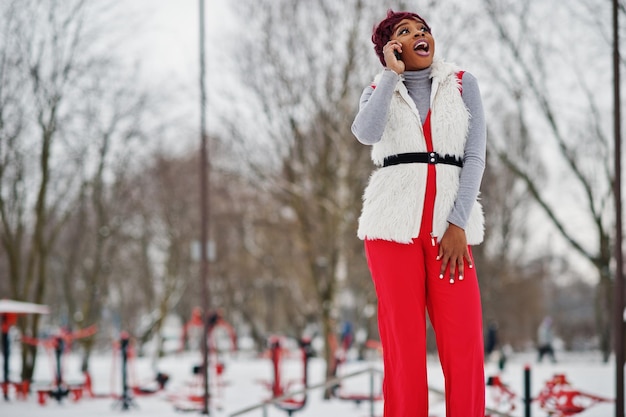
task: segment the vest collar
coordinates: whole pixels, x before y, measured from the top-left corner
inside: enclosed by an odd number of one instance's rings
[[[432,81],[430,101],[431,108],[440,85],[450,74],[454,74],[459,69],[454,65],[450,64],[439,58],[435,58],[432,63],[430,77]],[[416,114],[419,114],[414,102],[410,97],[407,89],[403,81],[405,76],[401,75],[400,79],[396,85],[395,89],[401,96],[404,100]]]

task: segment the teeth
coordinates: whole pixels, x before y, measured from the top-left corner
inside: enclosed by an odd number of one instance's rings
[[[414,48],[416,50],[421,48],[424,49],[428,49],[428,46],[427,42],[423,41],[421,41],[417,43]]]

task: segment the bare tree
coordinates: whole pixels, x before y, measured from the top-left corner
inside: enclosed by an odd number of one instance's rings
[[[126,251],[123,261],[114,271],[119,278],[114,285],[118,308],[124,315],[124,325],[137,336],[140,346],[154,337],[157,341],[157,357],[164,353],[160,334],[165,318],[175,311],[186,312],[189,318],[193,306],[197,304],[197,291],[194,291],[197,271],[193,262],[191,249],[197,227],[198,210],[197,189],[197,160],[193,156],[170,157],[163,151],[157,151],[141,171],[135,172],[133,178],[129,178],[125,188],[132,193],[132,203],[125,208],[125,227],[130,233],[125,233]]]
[[[350,253],[363,251],[355,237],[356,223],[360,198],[369,165],[367,149],[358,145],[349,131],[365,76],[371,77],[371,64],[375,59],[368,42],[371,21],[365,1],[346,2],[316,1],[305,5],[290,1],[244,2],[246,16],[254,16],[254,30],[243,49],[247,57],[241,59],[244,83],[250,92],[251,104],[256,104],[255,142],[248,140],[250,132],[240,128],[235,131],[244,140],[242,149],[257,181],[280,202],[286,217],[277,219],[292,228],[284,237],[275,237],[269,244],[280,244],[279,239],[289,242],[287,256],[275,257],[269,249],[265,263],[280,266],[285,284],[289,288],[302,317],[320,323],[324,340],[329,340],[336,330],[337,310],[336,295],[341,274],[351,275],[347,261],[354,258]],[[306,33],[316,33],[315,40],[294,35],[294,27],[306,27]],[[329,344],[325,343],[324,356],[329,364],[333,356]],[[333,371],[328,367],[327,376]]]
[[[6,156],[12,155],[11,159],[4,158],[2,186],[5,192],[0,193],[0,215],[3,221],[3,244],[9,257],[9,276],[12,297],[43,303],[48,279],[47,264],[56,239],[70,212],[65,199],[75,185],[74,177],[59,177],[53,172],[62,158],[55,158],[63,123],[71,119],[71,111],[65,106],[74,84],[78,81],[89,58],[78,53],[85,38],[83,2],[76,1],[63,7],[52,4],[43,5],[38,2],[6,2],[2,8],[4,26],[13,34],[5,38],[0,52],[4,65],[3,90],[6,94],[2,105],[19,103],[18,122],[2,126],[3,136],[15,139],[7,142]],[[26,347],[22,350],[23,364],[23,379],[30,379],[35,360],[35,349]],[[39,323],[38,317],[33,317],[28,331],[36,336]],[[37,162],[25,155],[37,155]],[[15,126],[23,126],[22,130],[15,130]],[[9,114],[12,110],[6,109],[2,113]],[[19,133],[19,141],[14,133]]]
[[[594,84],[602,66],[602,60],[585,59],[584,66],[567,52],[572,46],[571,37],[562,38],[563,28],[587,26],[569,7],[554,9],[533,0],[518,2],[496,2],[484,0],[485,9],[502,48],[496,56],[486,54],[493,76],[503,88],[503,94],[498,96],[501,109],[515,109],[519,121],[518,128],[529,137],[531,153],[525,155],[514,153],[504,141],[492,142],[492,150],[508,168],[525,183],[529,195],[547,216],[548,221],[569,245],[595,268],[598,278],[596,301],[596,322],[603,359],[607,361],[610,351],[610,323],[612,299],[612,284],[611,271],[613,214],[611,208],[613,173],[609,166],[611,147],[603,114],[602,95],[595,90],[602,83]],[[593,31],[585,35],[585,42],[576,45],[588,51],[608,50],[608,45],[603,45],[599,33]],[[560,175],[556,193],[550,191],[556,185],[544,183],[544,177],[528,163],[538,159],[550,167],[548,178]],[[551,22],[548,30],[539,32],[532,29],[547,21]],[[584,227],[572,225],[572,218],[586,218]],[[553,15],[556,10],[563,19],[555,19]],[[593,41],[591,48],[582,44]],[[580,231],[591,230],[591,235]]]
[[[139,147],[147,133],[147,128],[142,124],[148,110],[147,96],[133,87],[133,77],[130,73],[127,79],[119,79],[113,67],[109,65],[109,71],[98,74],[96,68],[87,90],[89,94],[84,97],[82,108],[76,112],[81,118],[75,129],[77,136],[89,138],[79,149],[80,160],[83,166],[80,191],[75,202],[76,215],[67,246],[59,247],[57,251],[58,258],[67,266],[60,278],[62,283],[64,302],[68,307],[69,322],[77,326],[98,325],[102,310],[108,300],[109,282],[115,282],[111,275],[124,242],[122,229],[126,223],[123,208],[129,206],[128,191],[125,187],[126,177],[133,173],[133,167],[140,166],[143,157]],[[83,369],[87,371],[89,358],[95,338],[89,338],[83,342],[84,352]],[[81,143],[80,139],[73,137],[71,143]],[[77,289],[76,282],[82,283]],[[77,323],[73,317],[80,318]],[[68,251],[68,246],[74,250]]]
[[[120,152],[117,146],[139,136],[139,118],[145,105],[144,97],[113,82],[120,74],[112,74],[111,56],[103,55],[98,43],[108,14],[99,4],[82,1],[60,2],[44,2],[31,0],[24,2],[4,2],[0,8],[4,28],[11,34],[0,41],[0,57],[2,76],[0,80],[0,133],[2,140],[0,147],[0,211],[2,244],[6,253],[11,297],[41,303],[46,301],[56,283],[65,289],[53,308],[55,320],[62,325],[93,324],[98,320],[105,287],[103,283],[114,246],[105,244],[115,226],[106,197],[107,182],[112,178],[114,162],[119,162],[118,168],[128,166],[123,159],[114,160],[118,155],[131,155],[132,147]],[[35,363],[35,348],[25,345],[22,351],[22,378],[30,380]],[[33,317],[20,322],[21,332],[37,336],[40,319]],[[66,241],[70,219],[75,239],[66,249],[58,247],[59,239]],[[76,281],[85,284],[83,293],[71,283],[78,273],[82,276]],[[86,248],[95,248],[90,254]]]
[[[549,265],[555,255],[549,252],[535,253],[525,244],[535,224],[529,221],[534,207],[532,201],[528,198],[525,183],[502,163],[495,152],[490,151],[488,152],[486,168],[481,187],[481,198],[486,215],[485,240],[481,245],[474,247],[473,251],[479,274],[485,329],[488,323],[496,323],[500,329],[500,339],[516,348],[526,349],[536,336],[536,325],[546,313],[548,303],[543,294],[544,283],[550,272]],[[533,151],[528,134],[520,122],[518,113],[511,113],[502,117],[503,130],[506,137],[507,151],[527,160],[530,169],[537,173],[538,181],[545,175],[545,169],[541,161],[531,157]],[[489,143],[499,140],[496,132],[489,131]]]

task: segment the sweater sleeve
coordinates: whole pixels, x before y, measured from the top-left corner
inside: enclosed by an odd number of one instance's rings
[[[447,220],[451,223],[465,229],[471,210],[478,196],[481,182],[485,167],[486,151],[486,125],[480,92],[477,80],[471,73],[464,72],[462,80],[463,99],[470,114],[469,128],[464,151],[463,166],[461,170],[458,194],[453,208]]]
[[[352,132],[358,140],[360,142],[367,145],[372,145],[380,141],[385,127],[388,115],[389,107],[396,85],[400,78],[396,72],[386,69],[376,86],[369,86],[364,89],[360,99],[359,110],[351,127]]]

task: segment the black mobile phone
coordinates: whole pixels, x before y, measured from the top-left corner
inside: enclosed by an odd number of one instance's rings
[[[395,50],[394,49],[394,54],[397,60],[400,60],[398,61],[402,60],[401,57],[401,55],[399,51]]]

